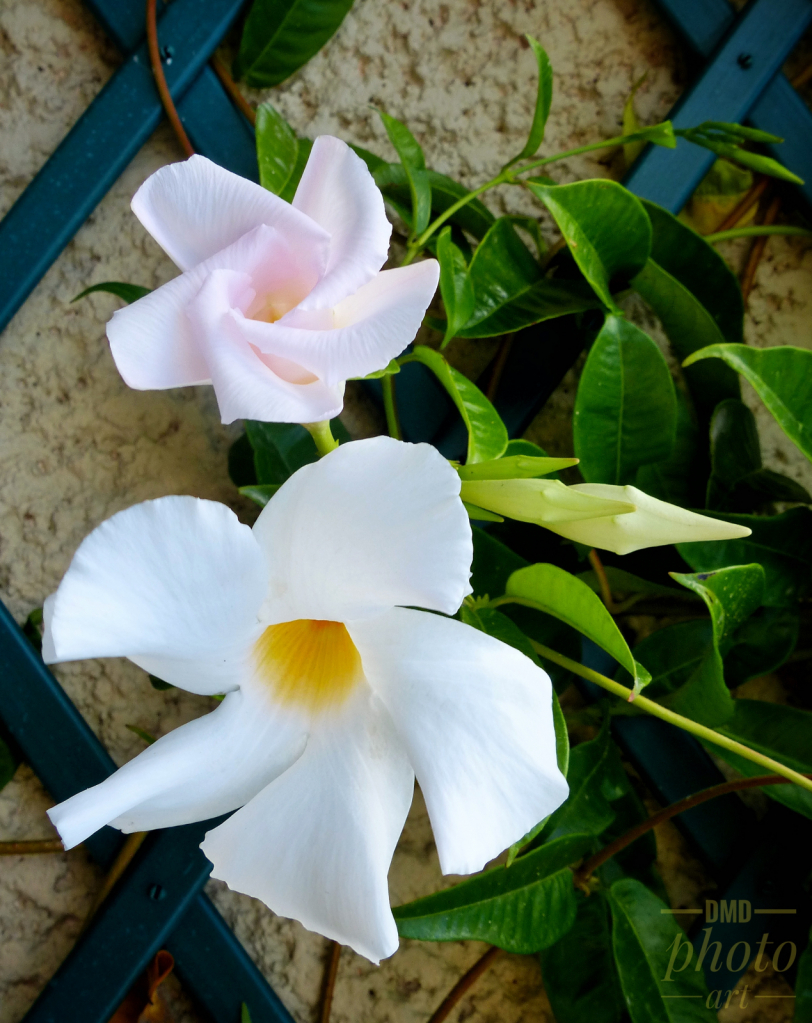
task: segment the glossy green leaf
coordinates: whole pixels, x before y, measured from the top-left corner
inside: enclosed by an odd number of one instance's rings
[[[150,674],[148,677],[152,688],[158,691],[167,691],[177,688],[172,684],[168,683],[156,676]]]
[[[399,156],[409,183],[411,198],[411,218],[412,234],[417,235],[422,233],[428,224],[431,212],[431,185],[428,177],[423,150],[406,125],[382,111],[378,111],[391,142]]]
[[[677,411],[675,388],[665,360],[655,342],[646,334],[621,316],[608,315],[591,349],[578,386],[573,423],[575,451],[580,460],[580,469],[587,482],[620,485],[632,483],[639,466],[663,461],[669,457],[674,444]]]
[[[278,484],[253,484],[244,486],[239,488],[239,492],[253,501],[262,507],[265,506],[279,489],[282,483]]]
[[[786,434],[804,453],[808,458],[812,459],[812,351],[791,346],[780,346],[762,349],[737,344],[733,345],[714,345],[696,352],[686,360],[685,365],[690,366],[701,360],[712,358],[721,359],[750,383]]]
[[[721,568],[714,572],[694,574],[670,573],[675,580],[701,597],[707,606],[711,616],[712,642],[704,649],[702,659],[687,681],[662,702],[680,714],[710,726],[717,726],[730,719],[734,711],[734,703],[724,678],[723,654],[726,644],[736,630],[760,605],[763,597],[765,580],[763,568],[757,564]]]
[[[642,270],[649,258],[652,238],[651,224],[645,210],[638,199],[622,186],[609,180],[588,180],[565,185],[550,186],[528,183],[528,187],[547,207],[555,219],[582,273],[606,307],[615,312],[619,311],[611,294],[610,283],[614,277],[630,279]]]
[[[799,615],[796,609],[761,607],[740,626],[726,644],[724,655],[725,680],[729,686],[734,687],[752,678],[764,675],[777,669],[793,652],[797,643],[799,628]]]
[[[462,417],[468,431],[467,463],[482,462],[497,458],[504,452],[508,442],[507,430],[492,404],[478,388],[462,374],[451,366],[440,353],[423,345],[418,345],[408,356],[401,358],[401,364],[413,361],[420,362],[431,370],[448,393]]]
[[[576,905],[571,866],[593,848],[594,838],[570,835],[549,843],[519,859],[508,868],[498,867],[454,887],[393,909],[400,936],[425,940],[446,941],[470,939],[486,941],[510,952],[529,953],[548,947],[569,930],[575,919]]]
[[[386,376],[394,375],[400,372],[400,365],[397,359],[393,359],[383,368],[372,372],[362,377],[350,379],[372,380],[375,379],[380,379]]]
[[[111,281],[112,282],[103,282],[89,287],[76,296],[71,302],[75,302],[93,293],[98,292],[110,293],[130,304],[150,293],[152,289],[127,283]]]
[[[636,594],[666,597],[684,597],[683,593],[675,587],[662,585],[642,578],[615,566],[605,566],[604,571],[609,582],[611,590],[614,595],[626,596]],[[593,570],[577,574],[577,578],[584,582],[596,593],[601,594],[601,588],[598,578]]]
[[[535,564],[514,572],[507,581],[506,595],[528,602],[532,606],[559,619],[580,632],[610,654],[633,675],[636,692],[651,680],[648,671],[635,661],[625,640],[613,619],[602,602],[585,583],[559,567],[551,564]]]
[[[809,744],[812,733],[812,712],[785,705],[740,698],[735,700],[735,711],[733,717],[718,729],[722,733],[764,754],[801,773],[812,773],[812,749]],[[812,793],[793,784],[764,787],[762,791],[769,797],[812,819]],[[705,743],[711,751],[748,778],[767,773],[763,767],[734,753],[711,744]]]
[[[241,1016],[240,1023],[252,1023],[252,1018],[249,1011],[248,1006],[243,1002],[241,1006]]]
[[[245,425],[247,435],[253,449],[257,480],[260,485],[281,484],[294,472],[303,465],[314,462],[318,459],[318,452],[312,437],[305,428],[296,424],[280,424],[246,420]]]
[[[440,289],[446,314],[446,331],[441,347],[445,347],[469,319],[473,311],[475,302],[473,284],[469,275],[466,261],[459,247],[454,244],[451,237],[451,226],[446,226],[441,232],[437,242],[436,255],[440,265]]]
[[[372,165],[367,161],[377,184],[386,198],[402,207],[410,206],[410,193],[407,175],[401,164],[386,163],[373,156],[377,164]],[[449,221],[477,239],[482,239],[495,221],[495,217],[479,199],[473,199],[453,214]],[[432,215],[436,216],[445,212],[449,207],[468,194],[468,190],[451,178],[432,170],[426,171],[431,190]],[[407,213],[406,221],[411,227],[411,218]]]
[[[473,544],[473,557],[471,575],[471,586],[475,596],[487,596],[494,598],[504,594],[508,579],[513,572],[528,565],[527,561],[489,533],[479,528],[472,528]]]
[[[538,478],[577,464],[578,460],[574,458],[557,458],[507,454],[501,458],[471,465],[459,466],[457,470],[462,480],[494,480]]]
[[[674,445],[670,454],[665,460],[641,466],[636,475],[636,486],[654,498],[687,508],[701,507],[704,503],[706,487],[707,467],[705,452],[700,449],[700,431],[684,393],[676,388],[676,424]]]
[[[611,932],[611,919],[607,902],[602,892],[598,891],[587,897],[579,891],[576,896],[576,917],[572,928],[558,941],[540,954],[545,993],[549,998],[557,1023],[625,1023],[625,1007],[612,951]]]
[[[647,697],[658,700],[674,692],[684,685],[697,671],[713,641],[712,627],[709,619],[695,619],[661,627],[634,646],[633,655],[646,664],[653,678],[646,691]],[[631,675],[621,667],[615,674],[616,681],[629,686]]]
[[[793,479],[763,468],[759,438],[753,413],[744,403],[736,399],[727,399],[717,406],[712,416],[710,429],[712,473],[708,483],[706,502],[707,507],[720,510],[749,511],[768,501],[811,502],[812,498],[802,486]]]
[[[280,84],[310,60],[334,34],[352,6],[352,0],[254,0],[245,23],[234,70],[236,79],[242,78],[253,87],[266,88]]]
[[[293,199],[313,144],[309,138],[298,138],[291,127],[271,104],[265,103],[257,107],[256,138],[260,183],[265,188],[289,202]]]
[[[552,100],[553,90],[553,76],[552,67],[546,52],[534,37],[527,35],[526,37],[536,57],[538,68],[538,77],[537,96],[533,119],[527,142],[519,155],[513,159],[507,167],[521,159],[532,157],[537,151],[542,143]]]
[[[582,283],[548,279],[543,276],[538,264],[520,238],[509,218],[500,218],[492,226],[475,251],[469,273],[474,292],[474,308],[458,336],[471,338],[493,336],[514,331],[537,322],[596,307],[597,303],[589,288]]]
[[[716,1023],[716,1013],[706,1007],[708,992],[702,971],[695,970],[692,962],[683,971],[677,969],[685,960],[690,943],[672,915],[663,911],[669,908],[651,890],[637,880],[627,878],[616,881],[608,892],[613,920],[612,937],[615,961],[626,1006],[633,1023]],[[678,954],[674,967],[668,970],[672,952],[675,947]]]
[[[751,536],[740,539],[678,544],[677,549],[686,562],[696,571],[703,572],[738,564],[759,563],[764,570],[766,581],[763,602],[766,606],[779,607],[792,606],[808,592],[812,576],[812,512],[806,508],[795,508],[779,515],[763,516],[724,513],[723,520],[751,528]]]

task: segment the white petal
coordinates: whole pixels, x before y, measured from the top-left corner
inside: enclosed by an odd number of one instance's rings
[[[384,271],[332,309],[304,313],[300,305],[274,324],[246,320],[247,339],[261,351],[275,354],[296,361],[330,385],[354,377],[360,377],[382,368],[402,352],[414,338],[435,292],[439,278],[439,265],[436,260],[430,259],[410,266]]]
[[[82,542],[48,609],[45,625],[50,663],[90,657],[127,656],[143,664],[148,658],[189,659],[212,664],[212,671],[185,686],[198,693],[222,693],[223,676],[217,663],[242,652],[257,636],[257,614],[267,590],[267,572],[261,550],[250,528],[239,523],[233,512],[222,504],[183,496],[170,496],[133,506],[102,523]]]
[[[405,744],[427,804],[443,872],[461,874],[476,872],[561,804],[569,790],[557,766],[550,677],[523,654],[489,636],[456,621],[409,609],[397,608],[376,619],[346,623],[360,653],[369,683],[384,701]]]
[[[293,241],[304,233],[309,236],[317,235],[326,243],[329,236],[305,215],[291,205],[260,186],[223,168],[203,157],[196,155],[186,161],[163,167],[146,180],[132,200],[132,209],[143,225],[181,270],[188,270],[232,244],[249,231],[263,224],[275,227]]]
[[[315,463],[303,467],[284,484],[258,518],[253,530],[271,566],[269,594],[261,615],[264,622],[281,622],[302,618],[342,621],[377,614],[397,604],[414,605],[453,613],[470,590],[469,579],[473,550],[469,520],[459,497],[460,482],[457,473],[432,446],[407,444],[383,436],[345,444]]]
[[[248,275],[229,270],[216,270],[209,274],[199,293],[188,309],[189,318],[207,363],[219,406],[222,422],[228,424],[239,418],[255,419],[267,422],[317,422],[337,416],[343,406],[343,385],[330,387],[289,361],[266,356],[252,347],[246,325],[255,322],[245,319],[238,306],[246,304],[245,295],[253,290]],[[296,383],[297,378],[306,382]]]
[[[68,849],[78,844],[107,823],[127,833],[185,824],[218,816],[245,804],[295,761],[305,747],[306,735],[302,721],[274,710],[269,702],[241,691],[229,694],[216,710],[168,733],[103,782],[76,795],[47,811]]]
[[[226,822],[207,834],[201,848],[214,865],[213,876],[225,881],[231,889],[259,898],[277,914],[299,920],[305,926],[352,948],[375,963],[397,951],[397,929],[389,907],[387,872],[412,799],[414,776],[383,704],[363,685],[338,719],[327,719],[311,736],[303,755],[286,771]]]
[[[208,366],[199,347],[196,343],[186,311],[189,303],[199,291],[204,276],[199,269],[176,278],[135,302],[116,311],[107,325],[107,334],[116,366],[127,385],[136,389],[162,389],[208,383],[210,376]]]
[[[604,499],[631,502],[635,507],[635,511],[625,514],[551,526],[554,531],[568,538],[587,545],[606,549],[618,554],[626,554],[643,548],[685,542],[735,539],[751,535],[748,528],[698,514],[654,498],[632,486],[618,486],[598,484],[581,484],[568,489]]]
[[[293,201],[293,206],[326,230],[331,237],[330,255],[325,277],[303,304],[304,309],[329,308],[356,291],[376,275],[386,261],[392,228],[386,217],[383,198],[366,165],[343,141],[330,136],[322,136],[316,139]]]

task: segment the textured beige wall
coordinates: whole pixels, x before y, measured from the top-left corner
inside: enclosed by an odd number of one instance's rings
[[[225,456],[234,431],[220,427],[209,388],[144,394],[126,389],[115,371],[104,336],[104,324],[117,302],[99,295],[72,307],[69,300],[88,284],[112,278],[156,286],[177,272],[128,211],[129,198],[148,173],[182,155],[163,126],[136,157],[0,338],[0,594],[20,620],[55,587],[78,544],[90,529],[122,507],[162,494],[187,493],[224,501],[249,516],[227,479]],[[474,185],[491,174],[522,146],[534,102],[534,62],[521,36],[528,31],[542,39],[554,62],[556,93],[546,145],[556,150],[617,133],[624,99],[637,76],[649,70],[638,104],[645,120],[663,116],[681,89],[681,53],[649,0],[382,2],[359,0],[341,30],[322,55],[270,97],[302,134],[332,133],[392,155],[370,102],[406,120],[424,145],[430,165]],[[0,0],[0,133],[0,212],[5,212],[114,69],[118,58],[77,0]],[[80,849],[64,856],[0,860],[0,1023],[18,1021],[72,944],[100,877]],[[482,948],[466,942],[438,945],[404,942],[400,953],[378,969],[345,950],[336,992],[334,1023],[409,1023],[424,1019]],[[61,667],[56,674],[118,763],[124,763],[142,748],[126,723],[159,735],[210,709],[210,701],[178,692],[155,693],[144,674],[125,661],[105,660]],[[297,924],[276,918],[260,904],[210,884],[215,900],[299,1022],[314,1020],[326,943]],[[754,343],[805,343],[812,268],[807,246],[774,240],[759,276],[749,334]],[[550,1019],[535,958],[505,956],[464,1000],[459,1018],[510,1023]],[[395,903],[431,891],[442,883],[425,811],[419,793],[394,862],[390,885]],[[0,840],[47,837],[47,797],[26,767],[0,795]],[[572,161],[559,167],[561,178],[617,174],[617,164],[601,155]],[[531,213],[527,198],[519,190],[491,197],[495,208]],[[347,418],[357,433],[371,429],[360,408]],[[559,413],[553,420],[561,451],[569,443]],[[786,452],[780,438],[769,435],[768,448]],[[555,407],[565,411],[568,402],[562,390]]]

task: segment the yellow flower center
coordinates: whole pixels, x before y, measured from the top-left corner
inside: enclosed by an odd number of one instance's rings
[[[364,676],[360,655],[343,623],[319,620],[296,620],[267,627],[255,645],[256,663],[260,677],[268,684],[277,700],[312,713],[337,707],[344,702]]]

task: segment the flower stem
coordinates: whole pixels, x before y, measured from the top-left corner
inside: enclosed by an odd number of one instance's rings
[[[726,749],[783,777],[808,791],[812,791],[812,780],[776,761],[722,734],[681,715],[641,695],[636,695],[633,702],[634,706],[719,747]],[[632,695],[632,690],[597,672],[531,639],[532,646],[541,656],[596,684],[627,701]]]
[[[319,1023],[329,1023],[335,986],[341,954],[341,945],[335,941],[330,941],[330,952],[325,973],[319,1012]]]
[[[452,216],[475,198],[497,185],[509,182],[512,178],[512,172],[502,171],[499,175],[465,195],[449,207],[432,222],[417,239],[410,243],[405,257],[401,265],[408,265],[415,257],[435,232]]]
[[[403,439],[397,409],[394,380],[393,375],[389,374],[381,379],[384,407],[388,431],[391,437],[399,440]]]
[[[449,993],[439,1007],[431,1017],[428,1023],[441,1023],[446,1019],[462,997],[489,967],[502,950],[492,945],[465,974]]]
[[[146,30],[151,67],[161,101],[168,118],[180,144],[188,157],[194,155],[195,151],[182,124],[167,84],[162,65],[157,33],[156,0],[147,0],[146,11]]]
[[[320,422],[301,424],[306,428],[313,438],[317,448],[320,458],[334,450],[339,446],[339,442],[333,437],[329,420],[325,420]]]
[[[58,838],[50,840],[29,840],[0,842],[0,856],[23,855],[54,853],[60,853],[65,851],[63,844]]]
[[[731,229],[704,236],[706,241],[712,244],[726,240],[744,237],[753,237],[779,235],[812,237],[812,230],[790,225],[756,225]]]

